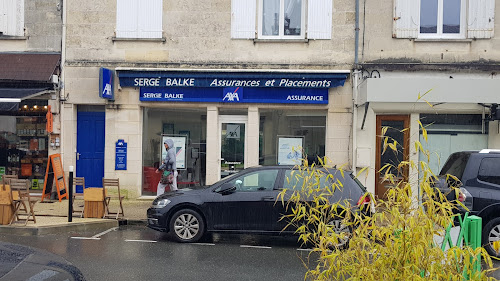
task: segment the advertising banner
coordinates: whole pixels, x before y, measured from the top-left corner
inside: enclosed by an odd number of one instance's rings
[[[181,169],[186,169],[186,145],[187,137],[185,136],[174,136],[164,135],[162,138],[162,143],[161,141],[162,149],[162,156],[160,160],[160,164],[162,162],[165,157],[167,152],[166,151],[165,147],[163,144],[166,139],[171,139],[173,140],[176,153],[176,167],[178,170]]]
[[[303,137],[279,137],[278,144],[278,165],[300,165],[302,159]]]

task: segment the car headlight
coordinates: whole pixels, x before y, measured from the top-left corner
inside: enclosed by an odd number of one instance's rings
[[[169,199],[163,199],[159,200],[157,202],[153,203],[152,207],[155,208],[162,208],[164,207],[171,202]]]

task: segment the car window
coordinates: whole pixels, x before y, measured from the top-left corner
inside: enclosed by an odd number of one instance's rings
[[[440,175],[444,175],[449,174],[454,176],[458,178],[458,179],[462,179],[463,174],[465,170],[468,160],[470,156],[470,153],[458,152],[460,153],[454,153],[450,156],[440,172]]]
[[[301,190],[304,182],[304,180],[300,175],[299,171],[295,171],[292,176],[292,170],[287,170],[285,173],[284,181],[283,185],[282,185],[284,189],[288,189]],[[326,183],[326,176],[320,178],[320,185],[325,187]]]
[[[479,169],[478,178],[478,179],[486,182],[495,184],[500,185],[500,158],[485,158],[481,161]]]
[[[267,190],[273,190],[278,173],[278,169],[272,169],[270,170],[260,170],[242,175],[234,177],[229,183],[233,184],[236,188],[236,192],[251,192]]]

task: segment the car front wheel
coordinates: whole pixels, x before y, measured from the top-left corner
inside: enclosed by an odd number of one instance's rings
[[[172,217],[170,221],[170,231],[176,241],[188,243],[196,242],[203,236],[204,232],[204,223],[202,218],[200,214],[194,210],[188,209],[183,209],[176,212]]]
[[[493,242],[499,241],[500,243],[500,218],[495,218],[488,222],[483,229],[482,238],[482,242],[483,240],[484,247],[490,255],[495,257],[500,258],[500,248],[498,252],[496,251],[493,246]]]

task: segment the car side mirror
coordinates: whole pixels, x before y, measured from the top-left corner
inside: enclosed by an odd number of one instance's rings
[[[236,186],[235,186],[231,183],[227,183],[223,184],[218,192],[219,193],[225,195],[223,194],[228,194],[234,192],[236,190]]]

